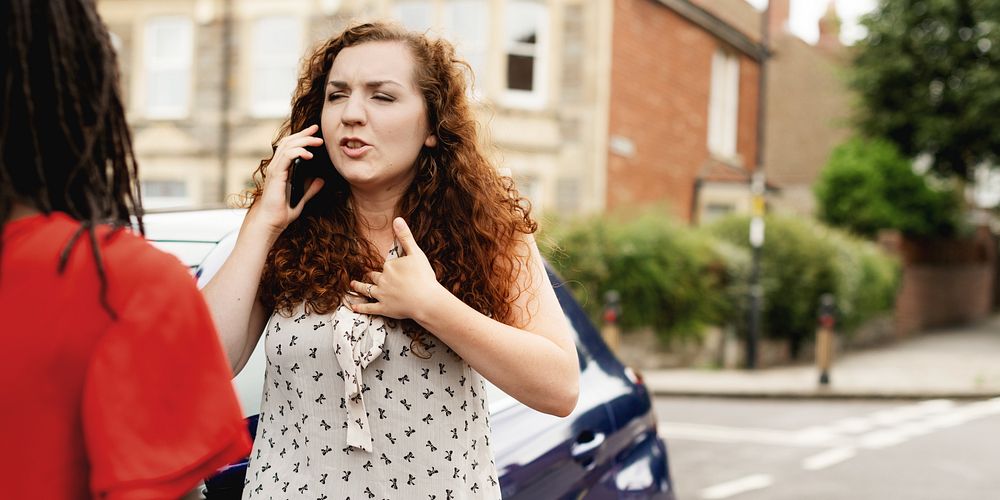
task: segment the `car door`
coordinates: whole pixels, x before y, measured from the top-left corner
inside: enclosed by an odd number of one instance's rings
[[[617,498],[617,493],[602,486],[614,482],[609,479],[615,467],[615,457],[609,452],[605,443],[615,430],[613,421],[607,409],[602,386],[606,377],[584,348],[578,343],[581,364],[580,395],[576,409],[569,417],[561,418],[541,413],[524,406],[495,388],[490,388],[492,423],[495,452],[503,499],[533,499],[581,498],[608,499]]]

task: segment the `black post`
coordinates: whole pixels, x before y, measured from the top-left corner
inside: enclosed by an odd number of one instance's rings
[[[760,314],[762,303],[762,287],[759,282],[760,280],[760,267],[761,247],[758,245],[752,245],[752,262],[749,291],[750,297],[749,324],[746,346],[746,368],[752,370],[756,368],[757,364],[757,349],[760,325]]]

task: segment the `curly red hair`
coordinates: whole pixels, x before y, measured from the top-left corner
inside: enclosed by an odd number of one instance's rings
[[[340,50],[369,42],[396,41],[409,47],[415,61],[415,81],[425,100],[429,127],[439,140],[435,148],[423,147],[415,163],[416,176],[398,204],[397,214],[405,219],[443,286],[469,306],[501,322],[510,323],[515,315],[511,305],[521,291],[514,288],[522,266],[517,245],[525,242],[523,236],[537,231],[537,223],[530,217],[530,204],[519,195],[509,178],[501,177],[479,146],[475,116],[466,95],[466,63],[458,59],[451,43],[409,31],[392,24],[377,22],[353,26],[319,46],[305,62],[294,96],[291,115],[279,131],[278,138],[319,122],[326,93],[326,78]],[[302,301],[308,311],[326,315],[340,304],[352,279],[364,281],[366,272],[381,269],[383,261],[374,245],[362,238],[359,223],[350,203],[350,185],[332,168],[323,189],[307,204],[302,215],[286,229],[272,247],[262,276],[260,295],[263,305],[287,315]],[[254,176],[255,186],[250,198],[255,201],[262,193],[265,171],[270,159],[263,159]],[[421,330],[409,319],[404,329],[418,342]],[[330,161],[325,148],[317,148],[315,161]]]

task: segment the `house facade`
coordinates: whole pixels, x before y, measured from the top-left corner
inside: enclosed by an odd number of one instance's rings
[[[613,28],[607,181],[607,209],[657,205],[670,216],[689,222],[703,222],[726,213],[750,210],[750,175],[757,167],[760,70],[765,52],[752,28],[760,23],[760,13],[744,2],[668,0],[615,0]]]
[[[134,130],[146,205],[150,208],[220,205],[247,188],[260,160],[270,155],[270,146],[285,118],[301,59],[311,48],[354,21],[391,18],[410,28],[450,38],[475,72],[475,85],[471,90],[487,149],[499,167],[509,168],[536,211],[567,216],[649,205],[663,206],[664,214],[688,222],[705,221],[725,213],[750,209],[749,176],[758,166],[760,68],[766,54],[759,37],[761,14],[744,1],[718,0],[101,0],[98,5],[119,51],[129,120]]]
[[[600,104],[608,83],[599,77],[609,62],[610,1],[578,0],[101,0],[98,6],[112,34],[120,58],[129,121],[133,128],[146,204],[149,208],[217,205],[248,187],[251,175],[261,159],[267,157],[281,123],[288,118],[290,97],[302,57],[313,47],[352,22],[376,19],[394,19],[410,28],[450,38],[475,72],[475,85],[469,94],[476,102],[484,139],[495,146],[488,149],[499,167],[510,168],[522,192],[532,200],[537,211],[573,214],[604,209],[603,187],[597,182],[607,160],[603,155],[607,103]]]

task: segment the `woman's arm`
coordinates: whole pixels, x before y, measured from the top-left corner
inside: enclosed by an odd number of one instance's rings
[[[518,246],[517,258],[522,262],[515,286],[520,291],[514,303],[515,318],[512,326],[493,320],[465,304],[437,282],[432,269],[401,218],[394,221],[394,231],[407,256],[386,263],[382,273],[373,273],[373,295],[379,302],[354,306],[357,311],[399,318],[407,317],[413,319],[444,342],[481,374],[506,393],[533,409],[558,416],[566,416],[575,408],[579,390],[579,372],[578,357],[569,325],[559,305],[534,241],[530,235],[525,235]],[[351,284],[358,293],[367,294],[368,284],[355,282]]]
[[[273,238],[251,225],[249,213],[242,226],[233,251],[216,274],[201,290],[210,310],[234,376],[238,375],[254,350],[267,321],[268,313],[257,297],[261,275]]]
[[[314,179],[298,205],[290,208],[287,196],[287,184],[292,161],[299,157],[310,159],[314,156],[305,147],[323,145],[323,140],[312,135],[319,130],[315,124],[282,139],[266,169],[263,189],[244,219],[233,251],[217,273],[202,290],[214,320],[234,375],[238,374],[253,352],[265,326],[269,313],[258,299],[259,284],[270,248],[284,229],[300,215],[306,203],[322,189],[323,179]]]

